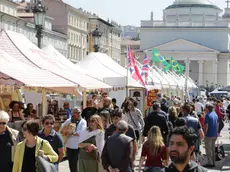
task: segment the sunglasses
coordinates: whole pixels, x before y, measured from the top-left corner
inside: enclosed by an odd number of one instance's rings
[[[88,122],[93,123],[95,122],[95,120],[91,120]]]
[[[0,122],[0,126],[1,125],[5,126],[6,124],[6,122]]]
[[[55,123],[53,122],[46,122],[45,125],[50,125],[48,124],[52,125]]]

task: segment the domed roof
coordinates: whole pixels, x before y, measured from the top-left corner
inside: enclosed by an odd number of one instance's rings
[[[208,0],[175,0],[175,2],[171,5],[166,8],[167,9],[177,8],[190,7],[199,7],[212,8],[221,10],[220,8]]]

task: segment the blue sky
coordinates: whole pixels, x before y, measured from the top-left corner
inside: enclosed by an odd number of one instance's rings
[[[154,14],[154,19],[162,19],[162,14],[163,14],[162,10],[173,3],[175,1],[173,0],[63,0],[66,2],[77,8],[81,7],[86,10],[97,14],[103,18],[105,19],[109,18],[114,20],[123,25],[132,25],[139,26],[140,24],[140,20],[142,20],[149,19],[151,10],[153,10]],[[225,0],[210,0],[213,2],[218,6],[223,9],[227,6],[226,5]]]

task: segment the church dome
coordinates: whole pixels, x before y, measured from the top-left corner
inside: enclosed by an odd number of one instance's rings
[[[166,8],[166,9],[181,8],[199,7],[206,8],[211,8],[220,10],[220,8],[208,0],[175,0],[175,2],[171,5]]]

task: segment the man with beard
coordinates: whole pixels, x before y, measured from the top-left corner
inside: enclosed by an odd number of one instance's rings
[[[199,165],[193,161],[191,161],[191,157],[195,148],[195,142],[197,138],[197,136],[192,129],[188,129],[188,128],[184,126],[182,127],[178,127],[174,128],[172,132],[170,133],[169,142],[169,155],[171,159],[172,163],[167,167],[165,167],[164,172],[207,172],[208,170]]]
[[[111,114],[113,110],[111,107],[112,101],[113,100],[109,97],[105,97],[103,101],[103,107],[99,109],[98,109],[97,113],[99,114],[103,111],[108,111],[110,115],[111,115]],[[110,116],[106,118],[109,120],[109,124],[111,122],[110,117]]]

